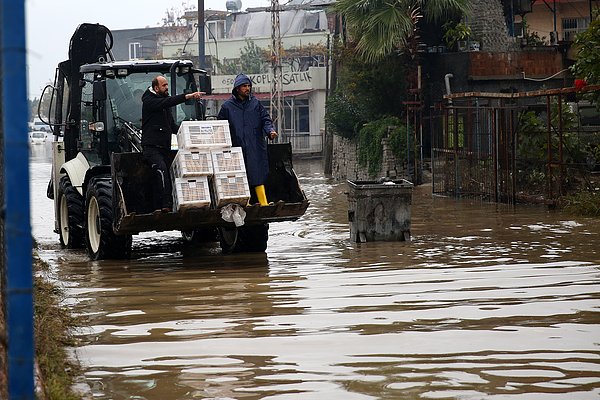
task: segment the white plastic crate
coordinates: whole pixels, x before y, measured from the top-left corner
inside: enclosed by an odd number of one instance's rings
[[[237,172],[233,173],[223,173],[215,174],[213,179],[215,199],[217,207],[220,207],[229,203],[235,203],[243,206],[247,205],[250,195],[247,177],[245,172]]]
[[[171,173],[174,178],[204,175],[212,175],[213,173],[211,154],[209,150],[185,150],[179,150],[171,166]]]
[[[211,202],[210,197],[210,191],[207,176],[196,176],[198,177],[180,178],[173,179],[174,210],[178,211],[182,209],[197,208],[202,208],[209,207]]]
[[[245,172],[245,167],[242,149],[241,147],[230,147],[232,148],[220,149],[215,149],[211,150],[211,154],[213,169],[215,174],[220,173]]]
[[[208,121],[183,121],[180,126],[177,135],[178,145],[180,149],[193,149],[209,147],[231,147],[231,139],[228,120],[210,120]]]

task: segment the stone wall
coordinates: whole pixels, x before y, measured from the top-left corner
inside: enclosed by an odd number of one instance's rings
[[[383,150],[382,165],[379,173],[374,176],[369,176],[368,171],[368,166],[362,167],[359,164],[357,142],[333,135],[333,146],[332,177],[337,180],[355,180],[360,181],[375,180],[385,176],[394,179],[407,178],[406,167],[397,161],[390,148],[387,139],[382,139]]]
[[[481,51],[496,52],[510,51],[516,49],[516,44],[513,39],[509,37],[503,10],[503,6],[501,0],[471,0],[472,9],[472,13],[468,20],[468,24],[471,28],[472,32],[472,38],[480,42],[480,47]]]

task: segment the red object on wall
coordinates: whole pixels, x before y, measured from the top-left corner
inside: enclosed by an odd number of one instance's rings
[[[585,80],[581,79],[577,79],[574,81],[574,85],[576,89],[576,90],[580,91],[581,90],[586,86],[587,86],[587,82]]]

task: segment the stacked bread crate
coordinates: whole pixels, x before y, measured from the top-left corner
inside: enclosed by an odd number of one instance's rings
[[[179,210],[183,208],[209,207],[211,203],[210,189],[212,190],[216,208],[231,203],[246,205],[250,197],[247,177],[241,148],[231,146],[231,140],[228,121],[220,120],[210,121],[183,121],[177,135],[179,150],[172,165],[173,190],[175,209]]]
[[[210,207],[211,202],[209,179],[213,173],[213,168],[210,149],[231,146],[231,140],[227,121],[182,121],[177,134],[177,140],[179,149],[171,166],[171,177],[173,185],[174,210],[178,211],[182,209]]]
[[[214,149],[211,151],[213,164],[214,176],[213,182],[216,206],[219,207],[229,203],[235,203],[243,206],[247,205],[250,195],[242,149],[239,147],[230,147],[228,148]]]

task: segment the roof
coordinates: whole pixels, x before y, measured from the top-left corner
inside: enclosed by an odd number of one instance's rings
[[[333,4],[337,1],[335,0],[290,0],[284,5],[287,7],[299,6],[306,7],[319,7],[328,6]]]
[[[280,9],[283,10],[287,10],[295,8],[302,8],[306,9],[311,8],[324,8],[331,5],[335,4],[337,0],[288,0],[285,4],[281,4]],[[270,7],[251,7],[247,8],[247,12],[254,12],[259,11],[270,10]]]
[[[282,36],[289,35],[300,34],[306,32],[325,31],[328,29],[326,13],[322,10],[313,10],[296,9],[294,10],[286,10],[280,12],[280,30]],[[262,12],[240,13],[234,14],[232,24],[228,34],[228,38],[267,37],[271,37],[271,13],[263,11]]]
[[[202,96],[202,99],[207,100],[212,100],[223,101],[228,99],[231,97],[231,93],[220,93],[218,94],[214,94],[210,95]],[[313,89],[309,90],[284,91],[283,94],[284,97],[295,97],[307,94],[314,91]],[[263,93],[253,93],[254,97],[260,100],[266,100],[270,99],[270,93],[265,92]]]

